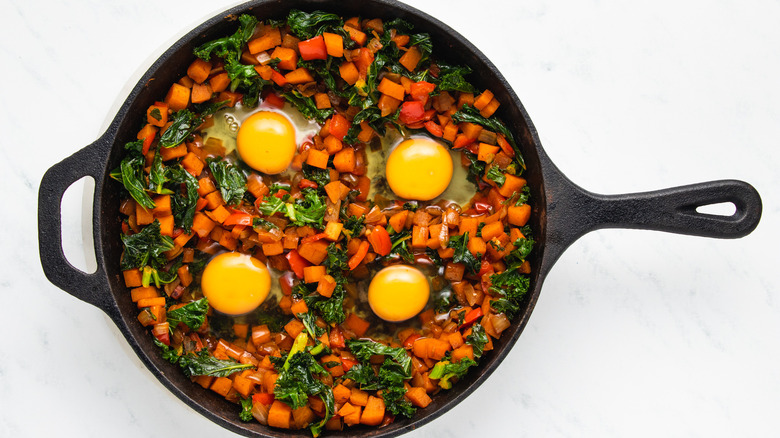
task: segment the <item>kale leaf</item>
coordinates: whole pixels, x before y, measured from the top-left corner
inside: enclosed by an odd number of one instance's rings
[[[326,323],[333,324],[340,324],[346,319],[343,304],[345,293],[342,283],[337,284],[330,298],[323,297],[317,293],[310,294],[304,297],[306,303],[309,308],[317,311]]]
[[[169,237],[160,234],[160,222],[156,220],[145,227],[138,233],[128,236],[123,234],[121,238],[124,245],[124,252],[121,259],[120,268],[124,270],[135,268],[141,269],[147,266],[157,269],[159,269],[168,262],[163,253],[170,250],[174,247],[173,240]]]
[[[327,209],[325,205],[315,189],[308,188],[301,190],[304,196],[302,200],[298,200],[295,204],[287,204],[287,209],[286,214],[291,220],[294,226],[316,225],[321,228],[323,219]]]
[[[350,340],[346,341],[346,345],[356,358],[362,362],[369,362],[372,355],[383,355],[387,356],[400,365],[406,378],[411,378],[411,360],[405,349],[400,347],[390,347],[381,343],[368,339],[361,339],[359,340]]]
[[[462,150],[461,154],[466,156],[470,163],[468,169],[467,179],[475,185],[479,191],[480,182],[485,172],[486,163],[482,161],[479,161],[477,155],[469,152],[465,150]]]
[[[130,195],[138,204],[147,209],[155,208],[155,204],[146,191],[145,174],[144,176],[145,159],[141,152],[142,144],[142,139],[134,142],[130,142],[125,145],[125,148],[128,152],[121,162],[119,168],[111,172],[110,176],[114,179],[121,182]]]
[[[195,330],[199,329],[204,323],[209,307],[207,298],[201,298],[203,299],[188,303],[181,307],[167,311],[167,321],[172,332],[177,327],[179,323],[183,323],[192,329]]]
[[[342,230],[348,237],[352,238],[360,235],[363,229],[365,220],[365,215],[357,216],[354,215],[342,220],[343,226]]]
[[[301,39],[309,39],[321,34],[326,31],[340,29],[344,26],[341,18],[336,14],[319,11],[315,11],[308,13],[293,8],[289,13],[287,19],[287,23],[290,27],[291,32]]]
[[[240,27],[233,35],[217,39],[203,44],[194,49],[194,53],[196,56],[207,61],[214,55],[222,58],[239,60],[241,56],[243,46],[246,44],[253,34],[258,21],[256,17],[246,14],[242,14],[239,18]]]
[[[465,357],[456,363],[451,363],[448,361],[441,361],[434,365],[429,375],[429,378],[439,380],[438,385],[444,389],[450,389],[452,386],[451,378],[462,379],[468,371],[469,368],[477,365],[477,362],[467,357]]]
[[[200,123],[198,123],[198,115],[186,109],[182,109],[173,114],[173,119],[170,126],[161,136],[159,142],[159,146],[169,148],[180,144],[186,140],[188,136],[192,134],[197,128]]]
[[[222,196],[226,204],[237,206],[240,204],[246,191],[246,177],[242,171],[237,166],[230,164],[227,160],[207,159],[208,166],[214,178]]]
[[[403,231],[399,233],[394,233],[390,235],[391,243],[391,250],[387,257],[396,255],[408,263],[414,263],[414,257],[408,246],[408,242],[411,238],[411,233],[408,231]]]
[[[490,305],[499,313],[504,312],[510,320],[521,311],[520,303],[529,288],[530,282],[530,278],[519,273],[517,269],[508,269],[502,273],[490,275],[491,283],[489,290],[492,294],[501,296],[495,300],[491,300]]]
[[[478,359],[481,357],[484,351],[484,348],[488,341],[488,336],[485,331],[483,327],[479,323],[475,323],[471,328],[472,331],[470,335],[467,336],[465,342],[472,346],[474,357]]]
[[[183,370],[184,374],[188,377],[206,375],[204,376],[226,377],[236,372],[255,367],[251,363],[247,364],[242,364],[233,360],[220,360],[209,354],[207,349],[201,349],[197,355],[191,353],[181,356],[178,361]]]
[[[279,400],[287,404],[293,409],[297,409],[307,405],[309,396],[319,396],[326,406],[326,415],[320,423],[311,426],[312,435],[318,436],[322,428],[335,412],[335,401],[331,388],[315,377],[315,375],[328,375],[327,371],[323,368],[311,354],[305,351],[298,351],[286,360],[285,365],[281,369],[274,388],[274,396]]]
[[[476,274],[480,269],[480,260],[472,254],[468,247],[469,233],[467,232],[460,236],[451,236],[448,245],[448,247],[456,249],[453,256],[453,262],[458,263],[463,263],[471,274]]]
[[[251,422],[254,418],[252,411],[253,407],[253,403],[251,398],[245,398],[247,399],[242,398],[240,401],[242,409],[240,413],[239,412],[239,417],[242,421],[247,422]]]
[[[474,93],[476,90],[474,86],[467,81],[466,82],[465,76],[471,73],[472,69],[467,66],[455,66],[439,62],[438,66],[440,70],[438,81],[438,89],[441,91],[458,91],[466,93]]]
[[[335,112],[332,108],[318,109],[313,99],[312,98],[303,96],[299,91],[294,89],[289,92],[284,93],[283,97],[297,108],[306,118],[315,120],[321,124]]]
[[[353,366],[345,376],[355,381],[361,389],[370,390],[382,390],[382,397],[388,411],[395,415],[404,415],[410,418],[416,410],[404,396],[406,392],[404,382],[411,378],[411,359],[404,348],[395,348],[370,340],[347,340],[347,346],[350,350],[361,363]],[[369,361],[372,355],[387,355],[377,374],[374,373]]]
[[[167,167],[170,178],[170,182],[180,185],[178,190],[174,189],[171,198],[171,204],[172,210],[176,224],[189,233],[193,222],[197,201],[199,197],[198,191],[199,185],[197,179],[179,165],[175,167]]]
[[[323,169],[304,163],[302,170],[304,178],[316,183],[317,183],[319,188],[324,188],[324,186],[331,182],[330,179],[330,173],[327,169]]]
[[[513,135],[509,129],[502,122],[496,118],[486,118],[480,115],[479,110],[469,105],[463,105],[460,109],[451,116],[453,122],[458,123],[467,122],[477,124],[499,133],[503,134],[511,145],[515,152],[515,158],[524,170],[526,167],[522,154],[516,143]]]
[[[506,179],[504,174],[498,166],[491,166],[487,171],[485,175],[486,177],[494,182],[499,186],[501,186],[505,183]]]

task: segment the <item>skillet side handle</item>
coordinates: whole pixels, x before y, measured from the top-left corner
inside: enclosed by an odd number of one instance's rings
[[[61,200],[65,190],[75,182],[85,176],[90,176],[96,180],[96,194],[99,190],[102,167],[104,163],[104,151],[109,149],[104,145],[108,140],[105,136],[53,166],[44,175],[40,185],[38,201],[38,225],[39,253],[44,273],[52,283],[79,299],[106,311],[110,308],[110,296],[107,292],[108,286],[105,274],[105,268],[100,257],[96,257],[98,270],[91,274],[86,273],[73,266],[65,257],[62,246]],[[97,214],[99,206],[93,205],[93,215]],[[96,238],[94,243],[100,242]]]
[[[592,229],[609,228],[626,228],[655,230],[690,235],[718,238],[737,238],[744,237],[755,229],[759,222],[762,211],[762,203],[759,194],[750,184],[735,180],[719,180],[642,193],[619,195],[591,195],[599,208],[594,210],[595,217],[591,218]],[[721,203],[734,203],[736,212],[730,216],[716,215],[697,212],[698,207]]]

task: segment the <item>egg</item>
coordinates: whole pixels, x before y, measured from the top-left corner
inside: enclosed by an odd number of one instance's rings
[[[426,276],[416,268],[404,265],[393,265],[380,270],[372,279],[368,289],[368,301],[372,310],[379,318],[391,322],[400,322],[413,317],[422,311],[428,302],[430,295],[430,287]]]
[[[443,193],[449,185],[453,174],[453,162],[449,152],[442,144],[427,138],[410,138],[400,143],[389,155],[386,162],[385,173],[389,188],[399,197],[410,200],[426,201],[434,199]]]
[[[267,297],[271,288],[271,278],[267,267],[257,259],[248,255],[235,252],[227,252],[215,256],[207,265],[202,275],[201,288],[210,305],[219,312],[230,315],[240,315],[250,312],[258,307]]]
[[[290,120],[280,113],[268,111],[260,111],[253,114],[243,121],[239,127],[236,139],[238,154],[245,163],[254,169],[266,174],[279,174],[288,168],[296,152],[296,132]]]

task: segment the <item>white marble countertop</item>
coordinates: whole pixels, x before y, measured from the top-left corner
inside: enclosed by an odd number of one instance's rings
[[[443,20],[472,41],[498,66],[523,101],[551,158],[574,181],[592,191],[606,193],[636,192],[729,177],[751,182],[763,196],[763,219],[754,234],[739,240],[715,240],[644,231],[610,230],[590,233],[572,246],[551,271],[526,331],[495,374],[471,396],[449,412],[408,436],[681,437],[772,436],[780,429],[780,280],[778,276],[780,131],[780,6],[777,1],[662,1],[648,2],[595,1],[417,0],[413,5]],[[36,212],[38,186],[44,170],[96,139],[141,73],[178,35],[234,3],[202,0],[176,1],[77,0],[66,2],[6,0],[0,18],[0,97],[2,194],[0,280],[3,311],[0,324],[0,437],[60,436],[99,437],[233,436],[177,400],[146,370],[106,315],[51,285],[42,274],[37,251]],[[81,235],[81,185],[69,190],[63,208],[65,250],[76,265],[86,266]]]

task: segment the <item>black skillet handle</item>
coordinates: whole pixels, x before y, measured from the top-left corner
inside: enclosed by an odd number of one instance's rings
[[[542,272],[548,272],[564,250],[581,236],[591,231],[607,228],[645,229],[699,236],[721,238],[737,238],[745,236],[755,229],[761,217],[762,205],[760,196],[752,186],[742,181],[726,180],[707,182],[648,192],[619,195],[602,195],[586,191],[569,180],[548,160],[545,164],[546,177],[549,182],[547,198],[547,238]],[[732,216],[715,215],[697,212],[697,207],[728,202],[735,204],[736,210]]]
[[[755,229],[761,217],[762,205],[760,197],[756,190],[747,183],[735,180],[720,180],[642,193],[619,195],[592,195],[601,209],[601,213],[594,218],[594,228],[629,228],[655,230],[690,235],[719,238],[737,238],[744,237]],[[697,212],[697,208],[720,203],[733,203],[736,208],[735,213],[730,216],[716,215]]]
[[[38,220],[39,252],[44,273],[52,283],[76,297],[104,310],[110,307],[110,294],[106,293],[108,286],[103,263],[101,257],[97,257],[97,270],[90,275],[76,268],[67,261],[62,248],[61,201],[65,190],[75,182],[85,176],[92,176],[96,182],[96,194],[98,191],[105,161],[105,153],[111,148],[107,143],[111,141],[105,135],[93,143],[53,166],[45,173],[40,184],[38,204]],[[93,224],[97,224],[94,219],[98,213],[98,206],[93,204]]]

